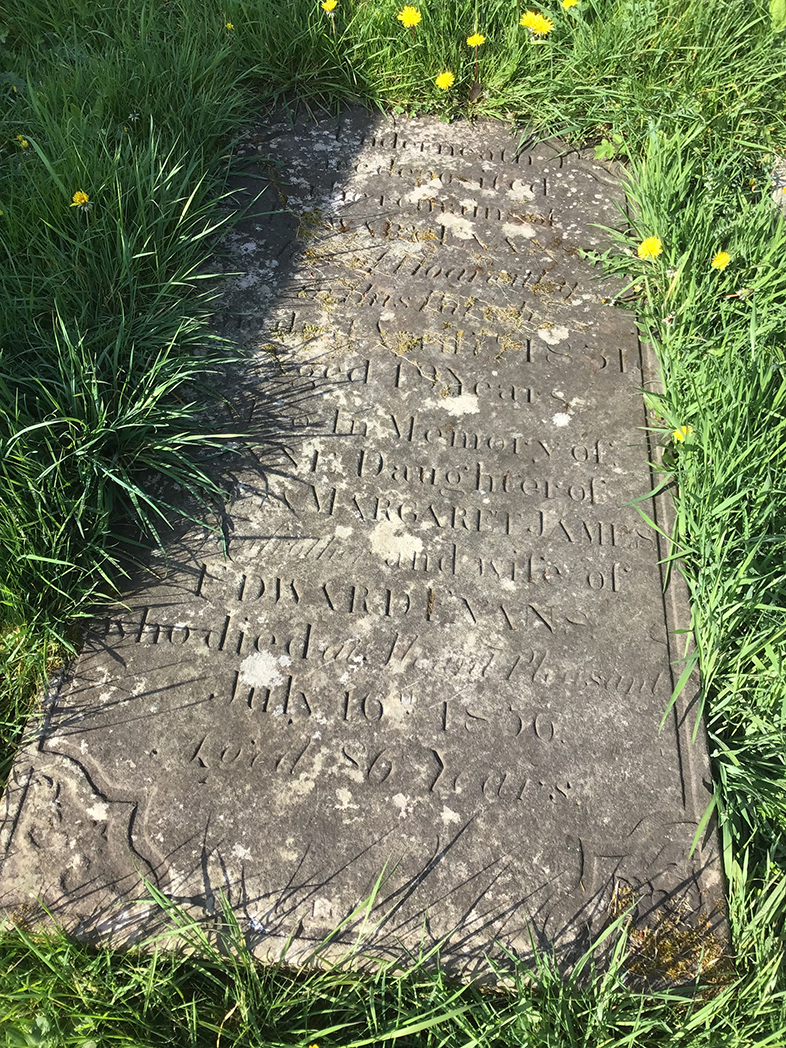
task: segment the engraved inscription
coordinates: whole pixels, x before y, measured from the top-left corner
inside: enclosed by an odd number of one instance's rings
[[[134,923],[133,906],[147,895],[139,870],[211,928],[220,892],[260,957],[297,962],[330,932],[326,961],[356,947],[358,903],[376,893],[362,925],[375,956],[399,958],[434,949],[462,975],[531,951],[532,937],[566,951],[603,928],[616,879],[641,887],[646,913],[715,862],[703,841],[693,848],[709,772],[691,750],[690,726],[679,703],[660,726],[675,685],[670,595],[663,593],[658,536],[638,511],[654,520],[641,389],[651,384],[630,317],[603,304],[608,289],[581,259],[582,249],[600,248],[623,199],[605,168],[546,143],[521,154],[500,127],[365,115],[348,109],[338,118],[317,114],[265,119],[253,152],[269,158],[237,198],[266,182],[276,213],[245,217],[225,246],[233,259],[219,333],[243,341],[254,366],[225,403],[280,427],[272,444],[237,456],[235,495],[223,513],[221,537],[195,523],[97,625],[13,782],[2,867],[3,900],[35,894],[87,933]]]

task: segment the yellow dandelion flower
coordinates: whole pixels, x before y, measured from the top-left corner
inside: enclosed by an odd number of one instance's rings
[[[321,5],[323,10],[330,14],[334,11],[337,5],[337,0],[325,0]]]
[[[531,11],[527,11],[521,16],[520,21],[521,26],[529,29],[533,35],[546,35],[554,29],[554,23],[549,19],[538,13]]]
[[[672,439],[676,442],[683,442],[694,433],[690,424],[676,428],[672,433]]]
[[[20,134],[16,135],[16,139],[22,149],[27,149],[29,146],[29,141]]]
[[[485,38],[482,34],[476,33],[471,36],[467,38],[467,45],[471,47],[477,47],[481,45],[485,42]]]
[[[730,254],[725,251],[718,251],[713,257],[711,261],[711,267],[719,271],[723,271],[731,260]]]
[[[562,7],[565,9],[569,9],[573,7],[578,5],[579,0],[562,0]]]
[[[663,249],[662,244],[660,239],[656,237],[648,237],[639,244],[637,251],[638,257],[643,260],[652,260],[656,258],[662,253]]]
[[[398,13],[397,17],[402,23],[404,27],[411,28],[419,24],[422,19],[421,13],[415,8],[411,6],[406,6]]]
[[[72,203],[68,206],[75,207],[73,206],[82,207],[89,203],[89,196],[84,191],[80,190],[75,192],[72,198]]]
[[[449,71],[445,71],[436,76],[435,83],[440,90],[446,91],[455,83],[455,77],[453,73]]]
[[[225,24],[225,28],[230,31],[234,31],[234,26],[232,22],[228,22]]]

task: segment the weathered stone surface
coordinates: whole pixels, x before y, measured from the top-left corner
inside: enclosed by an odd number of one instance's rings
[[[608,919],[613,892],[634,888],[643,918],[666,902],[711,911],[722,895],[713,835],[689,855],[699,819],[710,798],[707,754],[681,699],[661,726],[683,654],[669,630],[687,623],[685,597],[662,591],[659,538],[631,504],[652,487],[641,386],[652,381],[631,318],[603,303],[610,291],[578,251],[605,243],[601,226],[618,223],[622,192],[602,166],[544,145],[520,155],[503,128],[350,115],[260,130],[259,172],[272,182],[259,207],[231,239],[229,265],[237,269],[222,324],[284,368],[258,395],[278,398],[292,425],[285,455],[242,478],[228,517],[229,559],[213,535],[195,529],[91,636],[37,738],[19,756],[6,795],[0,904],[11,910],[33,893],[81,935],[139,938],[156,922],[140,876],[197,915],[215,915],[223,891],[259,956],[303,957],[369,896],[383,871],[369,920],[386,919],[369,940],[372,954],[399,957],[445,938],[443,961],[462,974],[487,972],[486,957],[530,953],[530,933],[567,956]],[[335,936],[339,953],[355,940],[357,920]]]

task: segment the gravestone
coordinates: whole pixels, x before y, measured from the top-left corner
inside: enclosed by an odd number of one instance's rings
[[[377,118],[352,111],[341,117],[271,122],[243,146],[268,189],[225,245],[232,277],[218,325],[279,369],[257,391],[290,427],[280,455],[241,475],[225,522],[228,556],[214,533],[194,527],[88,636],[83,652],[50,699],[46,722],[18,756],[5,797],[0,903],[8,913],[37,897],[76,934],[99,941],[135,942],[152,931],[160,915],[141,878],[208,924],[227,899],[257,957],[301,962],[332,934],[326,956],[341,956],[363,934],[365,955],[402,960],[439,945],[442,963],[455,974],[482,977],[510,954],[531,957],[532,941],[570,959],[629,899],[644,929],[665,913],[712,921],[723,901],[715,837],[707,830],[690,850],[712,790],[702,728],[692,743],[694,679],[663,721],[681,666],[688,606],[675,575],[663,594],[662,539],[635,508],[664,525],[667,507],[646,497],[653,484],[642,387],[653,386],[657,373],[630,316],[608,302],[616,290],[580,254],[609,244],[603,226],[620,226],[623,191],[605,167],[550,143],[522,150],[499,124],[445,125],[431,119]]]

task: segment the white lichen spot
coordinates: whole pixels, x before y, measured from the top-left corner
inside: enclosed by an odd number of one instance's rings
[[[560,325],[545,327],[536,329],[536,333],[540,339],[550,345],[555,345],[563,341],[569,337],[570,333],[569,329]]]
[[[271,688],[283,682],[284,678],[279,669],[280,660],[270,652],[264,652],[256,651],[247,656],[241,664],[239,674],[240,681],[256,688]]]
[[[289,789],[293,795],[302,797],[308,795],[315,787],[314,776],[307,773],[301,773],[296,781],[290,784]]]
[[[462,395],[441,398],[438,403],[445,410],[454,415],[463,415],[479,412],[479,399],[477,395],[469,394],[460,394]]]
[[[474,227],[473,223],[461,216],[446,212],[439,217],[441,223],[455,236],[459,239],[466,240],[471,240],[474,236]]]
[[[402,793],[398,793],[392,797],[392,801],[395,807],[399,808],[399,819],[406,818],[410,813],[412,811],[413,805],[410,799]]]
[[[420,538],[403,531],[402,525],[397,525],[390,521],[383,520],[370,531],[369,538],[371,551],[379,557],[387,559],[399,557],[403,560],[411,559],[415,554],[422,552],[423,542]]]
[[[436,199],[439,195],[439,191],[444,187],[441,178],[437,177],[424,184],[415,188],[411,193],[407,194],[403,199],[410,203],[416,203],[420,200],[427,199]]]
[[[507,196],[512,199],[518,201],[531,201],[535,199],[535,194],[531,187],[521,179],[517,179],[512,183],[511,187],[507,192]]]
[[[509,237],[522,237],[528,239],[536,238],[538,230],[534,225],[528,222],[520,222],[513,223],[509,222],[503,224],[502,229],[504,236]]]
[[[312,911],[314,918],[318,920],[331,920],[333,917],[333,904],[329,899],[321,898],[316,898],[314,901]]]
[[[236,859],[240,860],[251,859],[251,851],[238,843],[231,848],[231,853]]]
[[[558,427],[564,427],[570,424],[571,419],[571,415],[567,413],[556,413],[552,418],[552,423]]]
[[[91,807],[86,809],[86,814],[95,821],[103,821],[107,819],[108,815],[108,804],[101,802],[96,802]]]
[[[351,803],[352,801],[352,792],[347,788],[337,788],[335,792],[338,803],[334,807],[338,810],[358,809],[360,805]]]
[[[353,533],[353,529],[346,525],[336,525],[334,534],[337,539],[349,539]]]
[[[441,817],[443,824],[447,826],[453,824],[461,823],[461,816],[451,809],[446,807],[442,810]]]

